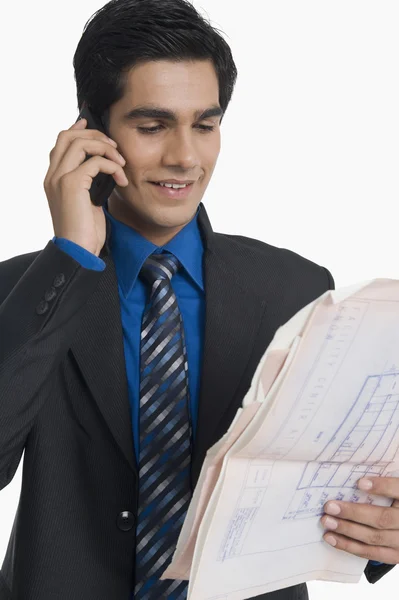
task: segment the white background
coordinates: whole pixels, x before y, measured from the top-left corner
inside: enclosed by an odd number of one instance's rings
[[[375,2],[367,0],[262,1],[199,0],[192,3],[222,32],[232,51],[240,75],[222,126],[222,148],[218,163],[203,200],[215,231],[245,235],[288,248],[330,269],[338,287],[376,277],[399,278],[399,212],[398,208],[399,106],[398,64],[399,50],[399,6],[396,0]],[[0,233],[0,260],[43,248],[54,235],[43,184],[49,163],[49,153],[60,130],[69,128],[78,118],[72,58],[87,19],[104,4],[96,0],[57,2],[46,0],[3,3],[1,10],[2,32],[0,39],[2,140],[1,145],[2,179]],[[398,566],[374,586],[363,579],[358,585],[311,582],[309,586],[311,600],[396,598],[399,573]],[[0,566],[5,553],[21,488],[22,460],[14,479],[0,494]]]

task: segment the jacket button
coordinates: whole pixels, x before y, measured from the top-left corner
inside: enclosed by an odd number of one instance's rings
[[[54,287],[56,287],[57,288],[62,286],[65,282],[65,275],[62,273],[58,274],[57,274],[53,282]]]
[[[50,301],[54,299],[56,297],[57,293],[56,289],[53,287],[50,288],[50,289],[46,291],[44,297],[46,301]]]
[[[135,521],[133,513],[129,511],[123,511],[118,515],[117,522],[118,527],[123,531],[129,531],[133,526]]]
[[[48,309],[49,307],[49,303],[44,300],[42,300],[36,308],[36,313],[40,315],[44,314]]]

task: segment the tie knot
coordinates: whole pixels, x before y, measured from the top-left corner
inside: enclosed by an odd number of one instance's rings
[[[156,280],[170,280],[178,271],[181,265],[180,261],[171,253],[156,254],[154,253],[149,256],[144,263],[140,271],[140,276],[152,286]]]

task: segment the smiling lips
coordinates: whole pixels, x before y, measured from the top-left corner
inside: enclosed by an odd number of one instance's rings
[[[171,187],[161,186],[160,183],[154,182],[149,182],[156,187],[158,191],[167,197],[174,198],[184,198],[188,196],[191,192],[194,183],[188,183],[185,187],[175,188]]]
[[[152,182],[150,183],[163,184],[172,184],[183,185],[190,184],[194,183],[194,180],[181,180],[171,179],[169,180],[160,180]]]

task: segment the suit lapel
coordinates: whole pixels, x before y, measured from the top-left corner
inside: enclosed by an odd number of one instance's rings
[[[242,398],[236,399],[234,397],[253,349],[255,339],[265,307],[265,300],[259,298],[254,292],[253,272],[237,272],[234,267],[235,263],[234,255],[222,255],[217,246],[225,241],[223,237],[216,240],[210,236],[208,245],[204,255],[204,282],[206,300],[205,319],[205,332],[198,413],[197,432],[193,449],[192,466],[192,483],[195,488],[207,449],[214,444],[230,425],[229,410],[233,401],[237,408],[241,405]],[[205,212],[202,221],[206,228],[211,225]]]
[[[133,444],[133,438],[123,342],[123,335],[116,273],[114,263],[110,255],[100,254],[101,258],[105,261],[106,267],[101,276],[98,286],[86,304],[81,321],[81,326],[77,333],[71,346],[71,351],[76,360],[86,382],[110,431],[132,470],[136,473],[136,463]]]
[[[251,352],[266,302],[255,295],[250,280],[245,281],[246,274],[234,271],[234,255],[229,259],[221,256],[218,247],[224,238],[214,234],[204,206],[200,204],[199,225],[204,245],[204,274],[206,305],[205,333],[198,416],[197,432],[193,449],[192,482],[196,484],[207,449],[217,441],[216,432],[228,428],[229,422],[224,423],[224,417],[232,402]],[[107,265],[97,287],[87,303],[82,316],[81,326],[71,346],[71,350],[105,421],[112,435],[133,472],[137,474],[126,372],[119,298],[116,273],[109,247],[109,225],[107,219],[107,240],[100,255]]]

